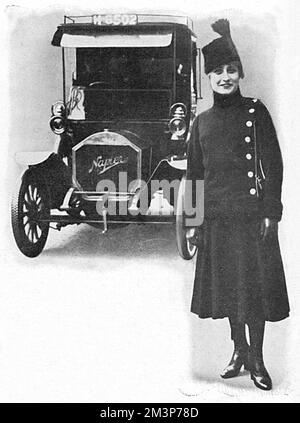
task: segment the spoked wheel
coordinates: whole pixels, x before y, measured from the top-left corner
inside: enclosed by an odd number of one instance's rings
[[[45,245],[48,236],[49,228],[49,223],[41,219],[48,219],[50,215],[50,202],[47,187],[43,181],[31,172],[26,171],[21,180],[21,182],[14,194],[12,200],[11,211],[12,227],[15,240],[18,247],[23,254],[28,257],[36,257],[41,253]]]
[[[185,186],[186,178],[187,177],[183,176],[179,186],[177,202],[176,213],[176,238],[178,251],[180,255],[183,259],[188,260],[192,259],[195,254],[197,250],[196,246],[191,244],[189,240],[188,234],[190,229],[185,226],[184,200],[185,190]]]

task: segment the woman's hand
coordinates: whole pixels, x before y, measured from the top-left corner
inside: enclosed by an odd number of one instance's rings
[[[260,228],[260,234],[262,241],[264,241],[268,238],[273,235],[276,235],[278,230],[278,222],[276,219],[264,218],[263,217]]]

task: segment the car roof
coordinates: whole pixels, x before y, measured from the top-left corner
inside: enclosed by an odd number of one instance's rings
[[[186,28],[192,37],[195,39],[197,38],[193,31],[193,21],[187,16],[163,15],[159,15],[153,14],[149,15],[143,14],[136,14],[136,23],[133,25],[101,25],[97,24],[97,15],[71,16],[64,16],[64,23],[58,26],[52,40],[52,45],[56,46],[60,46],[61,41],[63,34],[86,35],[92,35],[96,36],[104,32],[118,31],[123,32],[128,32],[130,30],[137,33],[139,30],[160,29],[165,29],[177,27]]]

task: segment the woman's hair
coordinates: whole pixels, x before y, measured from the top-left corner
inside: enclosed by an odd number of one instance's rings
[[[229,63],[232,65],[235,65],[238,69],[239,74],[240,78],[244,78],[244,74],[241,62],[238,60],[234,61]]]
[[[238,60],[234,60],[236,61],[230,61],[232,62],[225,63],[222,65],[219,66],[229,65],[233,65],[237,67],[238,69],[239,74],[240,78],[244,78],[244,75],[242,66],[240,61]],[[213,69],[211,72],[212,72],[215,70]],[[215,69],[217,69],[216,67]]]

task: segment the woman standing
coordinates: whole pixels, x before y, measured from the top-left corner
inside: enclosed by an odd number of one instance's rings
[[[261,389],[268,390],[272,389],[272,382],[263,362],[263,344],[265,321],[279,321],[289,316],[289,307],[284,273],[278,241],[278,226],[282,213],[281,195],[282,175],[282,158],[275,130],[270,116],[265,106],[258,99],[242,97],[239,88],[240,78],[245,77],[241,61],[230,34],[229,22],[222,18],[211,26],[220,36],[202,49],[205,62],[205,73],[208,74],[214,98],[214,106],[196,117],[189,142],[187,180],[204,179],[204,221],[200,231],[202,246],[198,248],[198,253],[191,310],[201,318],[229,318],[234,349],[232,358],[221,374],[222,379],[237,376],[242,366],[249,371],[254,384]],[[246,323],[249,329],[249,346],[245,333]]]

